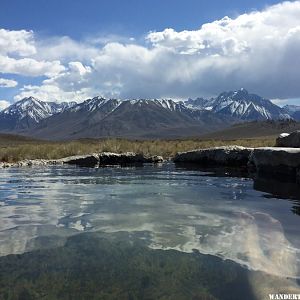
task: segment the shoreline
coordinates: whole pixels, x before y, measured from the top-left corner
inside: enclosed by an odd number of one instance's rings
[[[223,146],[204,149],[200,149],[184,152],[180,152],[169,159],[177,165],[193,165],[201,167],[218,167],[222,168],[226,167],[248,171],[250,173],[256,173],[266,176],[280,177],[284,176],[294,180],[295,179],[300,182],[300,148],[266,147],[253,148],[238,146]],[[58,159],[38,159],[22,160],[14,163],[0,162],[0,168],[42,166],[61,165],[66,164],[71,165],[75,165],[83,167],[91,167],[117,165],[123,166],[130,165],[156,164],[166,161],[162,156],[157,155],[149,156],[132,152],[118,153],[106,152],[69,156]]]

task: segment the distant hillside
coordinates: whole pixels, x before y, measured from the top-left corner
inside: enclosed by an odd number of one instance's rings
[[[249,138],[249,139],[277,137],[281,133],[285,132],[290,133],[296,130],[300,130],[300,122],[290,121],[265,121],[261,122],[255,121],[254,122],[240,123],[232,126],[223,130],[199,136],[203,139],[214,139],[218,140],[221,139],[226,140],[245,139]]]
[[[26,144],[31,143],[42,142],[42,140],[35,139],[33,138],[20,135],[16,135],[10,134],[0,133],[0,146],[3,147],[11,146],[15,145]]]

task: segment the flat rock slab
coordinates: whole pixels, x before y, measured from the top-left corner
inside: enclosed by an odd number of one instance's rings
[[[20,167],[43,166],[52,165],[56,165],[63,164],[63,161],[61,160],[51,160],[39,159],[33,160],[27,159],[17,162],[10,163],[8,162],[0,162],[0,168]]]
[[[92,155],[73,156],[65,158],[58,160],[58,162],[60,162],[64,164],[76,165],[86,167],[94,167],[98,165],[100,160],[99,158],[99,154],[90,154]]]
[[[46,160],[42,159],[30,160],[25,160],[14,163],[0,162],[0,168],[31,166],[61,165],[64,164],[75,165],[83,167],[92,167],[110,165],[124,165],[135,164],[154,163],[158,163],[163,162],[163,157],[159,156],[152,156],[148,157],[143,155],[130,152],[120,154],[114,153],[105,152],[99,154],[95,153],[87,155],[80,155],[72,156],[54,160]]]
[[[269,176],[281,177],[283,176],[291,178],[296,178],[300,182],[300,148],[271,147],[253,148],[247,148],[236,146],[228,146],[224,147],[220,147],[196,150],[187,152],[179,153],[175,156],[174,163],[192,164],[207,167],[207,166],[228,167],[248,167],[248,170]]]
[[[143,157],[134,153],[126,153],[120,154],[116,153],[104,152],[99,155],[100,163],[100,165],[111,165],[128,164],[133,163],[139,161],[140,163]]]
[[[264,147],[262,148],[255,148],[251,154],[249,160],[249,167],[254,167],[258,172],[262,173],[283,174],[293,177],[299,174],[300,166],[300,149],[295,148],[275,147]]]
[[[122,165],[135,164],[154,163],[158,163],[163,161],[163,158],[160,156],[153,156],[147,157],[141,154],[130,152],[118,154],[116,153],[103,152],[105,153],[100,153],[99,158],[99,164],[102,165]]]
[[[248,163],[250,155],[254,148],[247,148],[239,146],[225,146],[223,147],[219,147],[204,149],[195,150],[191,151],[178,153],[174,158],[174,163],[192,163],[204,166],[217,166],[240,167],[246,167]]]

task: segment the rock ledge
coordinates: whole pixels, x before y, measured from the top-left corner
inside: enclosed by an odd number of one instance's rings
[[[86,155],[80,155],[72,156],[54,160],[37,159],[35,160],[25,160],[14,163],[0,162],[0,168],[32,166],[60,165],[67,164],[71,165],[75,165],[85,167],[91,167],[111,165],[128,165],[150,163],[159,163],[163,162],[163,158],[160,156],[149,156],[149,157],[131,152],[124,153],[120,154],[107,152],[99,153],[95,153]]]
[[[200,164],[204,166],[219,166],[242,167],[246,167],[249,160],[249,156],[253,150],[253,148],[247,148],[239,146],[226,146],[222,147],[219,147],[203,149],[195,150],[187,152],[178,153],[174,158],[174,163],[191,163]]]

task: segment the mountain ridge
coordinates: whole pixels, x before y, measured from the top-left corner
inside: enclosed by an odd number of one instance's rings
[[[134,138],[177,137],[196,136],[225,128],[235,123],[256,120],[269,120],[292,119],[286,109],[278,107],[270,101],[257,95],[248,93],[244,88],[239,90],[221,93],[218,97],[209,99],[200,98],[183,101],[175,101],[171,99],[129,99],[125,100],[115,99],[106,99],[99,96],[88,99],[80,103],[70,102],[57,103],[53,102],[44,102],[32,97],[25,98],[0,112],[0,131],[5,132],[23,134],[37,138],[62,139],[68,139],[102,137],[125,137]]]
[[[234,91],[225,92],[221,93],[218,97],[209,99],[198,98],[194,100],[189,98],[188,103],[190,106],[202,108],[207,109],[218,114],[223,114],[229,116],[235,117],[245,121],[270,120],[290,119],[292,118],[288,112],[283,108],[281,108],[273,103],[267,99],[254,94],[249,93],[246,89],[242,88],[240,90]]]
[[[286,105],[282,108],[285,109],[288,114],[292,116],[291,117],[298,121],[300,121],[300,106],[296,105]]]
[[[197,135],[197,133],[210,131],[210,129],[217,129],[219,126],[230,125],[234,120],[217,116],[204,110],[190,110],[181,102],[175,102],[172,100],[160,100],[156,99],[152,100],[143,99],[122,101],[115,99],[92,98],[81,103],[70,109],[46,119],[32,129],[31,135],[38,137],[46,135],[60,139],[67,137],[71,139],[85,137],[120,137],[137,138],[162,136],[165,131],[166,135],[177,136],[182,136],[184,131],[186,135],[189,127],[192,135]],[[64,127],[64,131],[60,129]]]
[[[52,102],[48,102],[42,101],[33,97],[27,97],[11,105],[0,112],[0,129],[1,131],[5,130],[9,131],[20,130],[25,130],[38,123],[42,120],[51,116],[55,114],[60,113],[76,104],[73,102],[64,102],[60,103]]]

